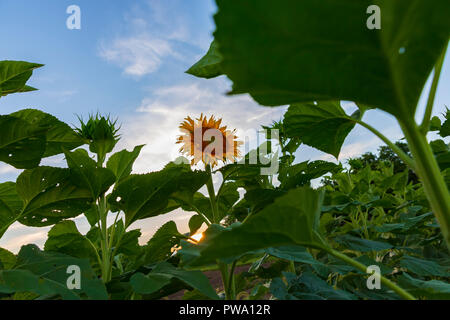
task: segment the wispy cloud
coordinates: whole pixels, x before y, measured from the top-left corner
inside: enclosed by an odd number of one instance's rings
[[[99,55],[108,61],[115,63],[124,69],[124,73],[133,76],[141,76],[157,71],[164,57],[173,53],[170,45],[168,41],[150,36],[146,34],[115,39],[112,44],[102,44]]]
[[[107,61],[117,65],[123,69],[124,74],[139,77],[156,72],[164,62],[166,58],[174,58],[180,60],[184,60],[184,54],[179,52],[180,48],[176,43],[181,42],[191,45],[197,41],[192,37],[188,18],[183,10],[183,2],[178,0],[167,1],[157,0],[151,0],[136,5],[127,12],[124,17],[124,21],[127,31],[123,34],[111,39],[102,39],[99,50],[99,55]]]

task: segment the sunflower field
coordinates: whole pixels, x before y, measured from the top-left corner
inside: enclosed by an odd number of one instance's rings
[[[347,300],[450,299],[450,110],[432,117],[437,86],[449,86],[439,82],[450,34],[450,2],[442,0],[355,1],[351,0],[217,0],[214,39],[208,52],[185,72],[195,77],[210,79],[224,75],[233,85],[228,95],[249,94],[261,109],[289,106],[282,119],[260,129],[266,134],[256,149],[245,150],[245,140],[218,115],[194,114],[179,119],[178,137],[172,142],[179,147],[179,155],[160,170],[137,175],[132,168],[145,145],[137,145],[131,150],[117,150],[121,134],[120,120],[97,112],[70,125],[41,110],[27,108],[0,117],[0,162],[22,171],[16,181],[0,181],[0,239],[15,222],[28,227],[50,227],[44,247],[26,243],[16,254],[0,247],[0,300],[153,300],[157,299],[214,300]],[[298,151],[306,145],[338,158],[345,140],[355,126],[362,126],[384,143],[377,153],[367,153],[341,162],[320,160],[298,161]],[[41,64],[22,61],[0,60],[0,109],[4,96],[37,90],[27,84],[35,69],[46,68]],[[180,233],[174,220],[164,223],[145,245],[139,242],[142,230],[134,228],[140,221],[179,210],[191,213],[188,233]],[[377,109],[395,118],[405,139],[392,141],[364,120],[365,113]],[[381,29],[371,29],[366,26],[366,9],[374,3],[381,11]],[[41,165],[42,160],[57,155],[65,157],[64,167]],[[91,229],[83,235],[73,219],[84,215]],[[416,115],[420,97],[425,96],[427,106],[423,115]],[[342,106],[343,101],[353,102],[357,108],[349,115]],[[423,90],[430,77],[429,91]]]

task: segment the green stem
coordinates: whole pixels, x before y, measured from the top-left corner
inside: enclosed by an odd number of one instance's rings
[[[109,264],[109,274],[111,277],[112,273],[112,269],[115,255],[124,235],[125,235],[126,231],[125,233],[126,227],[124,231],[124,232],[121,233],[118,239],[112,252],[110,257],[109,258],[110,263]]]
[[[296,274],[295,263],[295,262],[291,260],[290,259],[288,268],[289,272],[290,272],[294,274]]]
[[[218,208],[216,200],[216,196],[214,188],[212,174],[211,167],[208,163],[206,166],[206,171],[209,175],[209,177],[206,184],[210,200],[213,216],[213,220],[212,222],[216,224],[220,224],[220,220],[219,215]],[[232,299],[231,292],[230,294],[230,289],[227,282],[229,276],[228,269],[228,265],[218,260],[217,261],[218,266],[221,273],[225,294],[225,299],[228,300]]]
[[[100,269],[102,266],[102,261],[98,253],[97,249],[90,239],[87,237],[85,237],[85,238],[93,249],[93,250],[95,253],[97,260],[97,262],[99,263]]]
[[[228,281],[228,288],[230,292],[231,299],[234,300],[235,300],[236,294],[234,277],[234,273],[237,262],[237,260],[235,260],[232,264],[230,269]]]
[[[365,122],[362,121],[357,119],[351,118],[351,120],[352,120],[364,127],[373,133],[378,137],[396,153],[412,170],[415,170],[415,164],[414,160],[410,157],[397,146],[389,140],[389,139],[376,129]]]
[[[339,252],[331,248],[322,248],[327,252],[337,258],[353,266],[364,273],[368,272],[366,266],[351,258],[346,255]],[[406,291],[380,274],[381,283],[391,289],[404,299],[411,300],[416,300],[416,298]]]
[[[440,225],[443,236],[450,250],[450,195],[445,182],[431,148],[426,139],[415,122],[411,121],[402,122],[398,121],[404,133],[417,167],[416,173],[422,182],[425,193],[430,203],[431,208]]]
[[[98,202],[98,209],[101,222],[101,239],[102,261],[102,280],[105,284],[109,281],[110,259],[109,252],[108,235],[107,222],[106,199],[105,197],[101,197]]]
[[[221,273],[222,280],[224,288],[225,296],[225,300],[231,300],[229,289],[227,281],[228,277],[228,268],[227,264],[224,263],[217,260],[218,267]]]
[[[442,68],[446,53],[448,42],[444,49],[435,66],[434,70],[434,74],[430,90],[426,107],[422,123],[420,127],[422,134],[426,135],[429,130],[432,112],[435,96],[437,89]]]
[[[215,192],[214,188],[212,174],[211,167],[208,163],[208,165],[206,165],[206,171],[209,175],[208,179],[206,184],[210,200],[213,216],[213,223],[219,224],[221,222],[217,220],[219,219],[219,218]]]

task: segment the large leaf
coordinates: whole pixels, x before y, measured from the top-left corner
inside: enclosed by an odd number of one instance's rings
[[[291,138],[299,138],[304,143],[320,150],[331,154],[338,158],[340,151],[345,139],[356,124],[350,117],[346,115],[339,102],[319,102],[318,104],[310,103],[295,104],[289,107],[288,111],[284,117],[284,123],[287,136]]]
[[[230,229],[226,229],[208,241],[208,245],[200,250],[200,256],[192,264],[194,265],[201,264],[221,258],[227,258],[239,256],[248,252],[271,247],[296,244],[319,248],[325,246],[317,231],[319,217],[322,197],[322,193],[307,187],[303,187],[290,190],[287,194],[279,197],[270,205],[250,218],[243,224]]]
[[[198,214],[196,214],[190,217],[188,225],[189,225],[190,235],[194,235],[197,231],[199,229],[200,229],[204,222],[204,218],[200,215]]]
[[[72,182],[73,178],[69,169],[49,167],[39,167],[34,169],[24,171],[17,179],[17,192],[24,202],[24,207],[19,221],[23,224],[31,226],[42,226],[51,225],[65,219],[75,217],[87,210],[93,200],[89,189],[78,187]]]
[[[188,271],[177,269],[170,264],[164,262],[159,264],[147,275],[140,273],[133,275],[130,282],[135,292],[143,294],[150,294],[161,289],[170,283],[173,278],[180,280],[210,298],[215,299],[219,299],[215,291],[211,286],[207,277],[201,271]]]
[[[171,256],[173,248],[180,243],[180,239],[185,239],[186,237],[179,232],[176,225],[174,221],[169,221],[159,228],[144,248],[143,264],[149,264],[158,262],[166,260]]]
[[[413,278],[406,273],[403,273],[399,278],[399,283],[403,288],[408,290],[412,294],[419,297],[426,297],[430,299],[443,299],[447,300],[450,299],[450,283],[438,280],[432,280],[426,281],[418,279]]]
[[[17,193],[16,188],[16,184],[12,182],[6,182],[0,184],[0,238],[11,224],[17,219],[21,211],[23,206],[23,202]]]
[[[90,158],[87,151],[83,149],[79,149],[72,152],[65,151],[66,159],[71,172],[73,183],[83,188],[89,189],[94,200],[106,192],[115,182],[116,178],[113,172],[106,168],[98,167],[96,162]]]
[[[296,245],[289,245],[291,246],[286,246],[274,247],[266,249],[266,252],[271,255],[283,259],[290,260],[296,262],[306,263],[307,264],[312,265],[316,264],[321,265],[321,263],[313,258],[313,257],[304,247]]]
[[[59,295],[66,299],[79,299],[85,295],[89,298],[94,299],[107,299],[107,294],[106,289],[101,281],[96,277],[91,268],[88,260],[75,258],[60,253],[44,252],[34,245],[28,245],[22,247],[18,255],[18,260],[16,266],[13,270],[4,271],[0,271],[0,292],[9,293],[26,291],[35,293],[45,296]],[[79,266],[81,273],[81,289],[68,290],[67,286],[67,279],[71,275],[67,273],[67,268],[74,265]]]
[[[264,0],[217,0],[218,10],[215,19],[217,29],[214,35],[223,58],[220,68],[233,82],[233,93],[250,93],[260,104],[273,106],[318,100],[348,100],[380,108],[403,119],[412,119],[420,95],[426,80],[449,38],[450,25],[448,0],[399,0],[395,1],[381,0],[344,0],[340,1],[328,0],[286,0],[282,1]],[[370,30],[365,24],[368,18],[367,9],[370,5],[378,5],[381,10],[381,29]]]
[[[60,296],[66,300],[79,300],[80,298],[76,293],[68,289],[66,285],[34,274],[27,270],[0,270],[0,292],[7,294],[26,292],[34,293],[40,296],[51,298],[55,296]]]
[[[140,229],[131,230],[126,232],[123,220],[121,218],[115,225],[114,238],[111,243],[111,247],[117,247],[115,253],[116,255],[123,254],[127,256],[136,256],[140,254],[142,249],[139,245],[139,238],[141,235]],[[113,225],[109,229],[113,228]]]
[[[21,61],[11,61],[7,60],[5,61],[0,61],[0,97],[5,96],[12,93],[19,92],[26,92],[35,90],[35,89],[26,85],[26,83],[31,76],[34,69],[44,66],[41,64],[32,63]]]
[[[0,247],[0,270],[7,270],[12,268],[15,266],[17,259],[15,255],[11,252],[7,250]]]
[[[211,44],[209,49],[205,56],[204,56],[195,64],[188,69],[185,73],[191,74],[197,77],[206,78],[208,79],[216,77],[222,74],[220,64],[222,60],[222,56],[221,56],[219,51],[217,42],[213,41]]]
[[[109,159],[107,163],[107,168],[111,170],[115,174],[117,183],[131,174],[133,165],[139,154],[144,145],[140,145],[135,147],[132,152],[126,151],[128,150],[123,150],[112,155]]]
[[[270,289],[276,298],[281,299],[294,300],[298,299],[307,300],[325,300],[329,299],[334,300],[351,300],[356,298],[353,294],[334,288],[325,281],[314,274],[310,272],[303,272],[299,277],[291,273],[283,273],[288,282],[287,287],[279,278],[272,281]]]
[[[341,170],[343,168],[341,166],[327,161],[317,160],[318,161],[306,162],[302,162],[288,167],[288,168],[280,170],[279,179],[281,182],[281,188],[286,189],[290,189],[299,186],[309,185],[311,180],[318,178],[329,172],[335,173]]]
[[[24,120],[33,125],[48,128],[46,135],[46,148],[43,157],[47,157],[62,153],[64,148],[66,150],[71,150],[85,143],[75,132],[70,126],[51,115],[35,109],[23,109],[10,115]]]
[[[89,258],[91,261],[96,262],[96,254],[95,250],[89,242],[90,241],[79,232],[73,220],[65,220],[55,225],[48,233],[48,237],[44,247],[45,251],[50,251],[62,253],[77,258]]]
[[[414,257],[406,255],[401,258],[400,265],[405,268],[412,273],[414,273],[420,276],[439,276],[446,277],[450,276],[450,272],[444,267],[440,265],[436,262],[431,260],[426,260]]]
[[[347,249],[363,252],[374,251],[378,251],[390,249],[393,247],[391,244],[385,242],[363,239],[346,234],[342,236],[336,237],[335,240],[342,245]]]
[[[134,221],[166,213],[175,209],[181,206],[175,200],[180,201],[180,203],[189,203],[197,190],[206,183],[208,177],[206,173],[202,171],[192,171],[189,166],[184,164],[178,165],[174,163],[169,163],[163,170],[142,175],[131,175],[118,184],[111,196],[109,201],[114,208],[124,211],[126,218],[126,226],[129,226]]]
[[[0,116],[0,160],[13,166],[19,169],[28,169],[36,167],[40,162],[44,154],[46,146],[46,134],[47,128],[30,124],[29,122],[19,118],[11,116]]]

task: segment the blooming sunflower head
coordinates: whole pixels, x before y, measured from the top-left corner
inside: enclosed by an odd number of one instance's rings
[[[191,164],[194,165],[201,161],[206,165],[210,164],[213,168],[219,161],[226,162],[230,160],[235,161],[240,155],[239,147],[244,142],[237,140],[236,130],[227,130],[227,126],[221,126],[222,119],[215,119],[213,115],[209,119],[201,114],[201,116],[195,120],[190,117],[186,117],[179,127],[183,134],[179,136],[176,143],[181,144],[180,152],[192,158]]]

